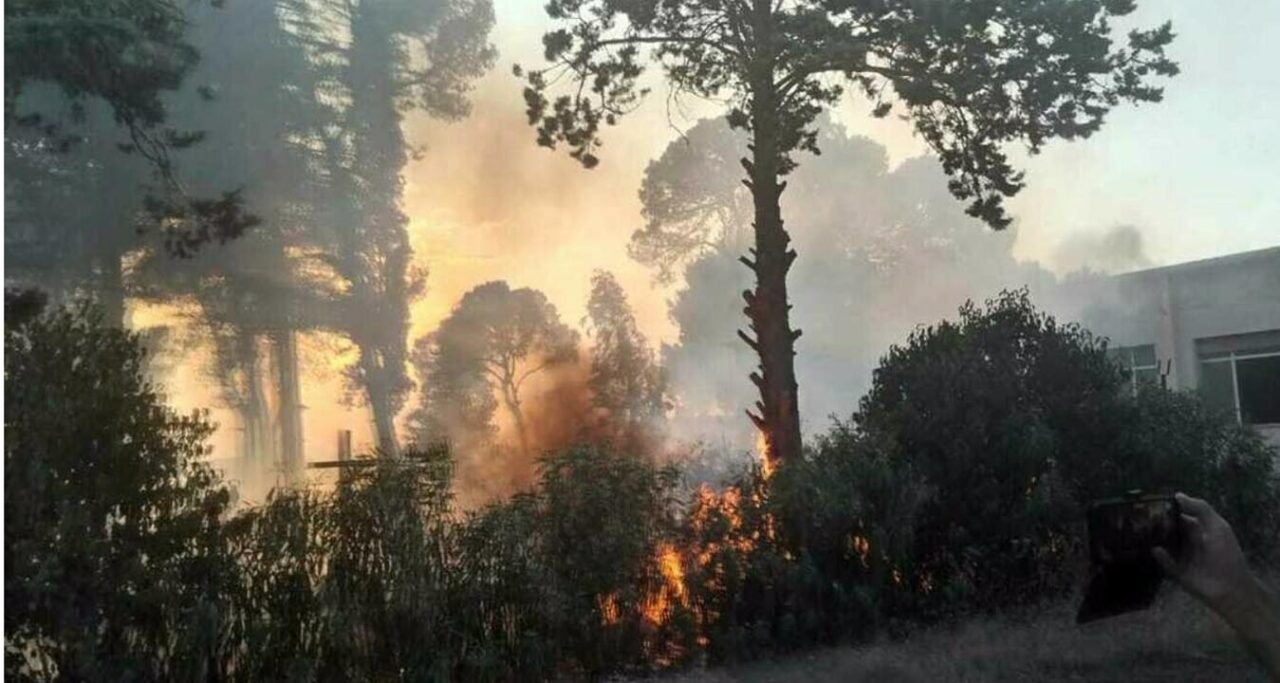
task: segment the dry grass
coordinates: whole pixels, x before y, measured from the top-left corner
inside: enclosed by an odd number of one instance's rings
[[[882,683],[1008,681],[1153,683],[1263,681],[1267,680],[1238,645],[1227,627],[1182,592],[1167,587],[1154,608],[1078,627],[1074,622],[1074,605],[1064,603],[1019,617],[975,620],[956,627],[928,629],[902,642],[885,642],[854,648],[830,649],[795,658],[682,674],[670,678],[673,682],[701,683],[809,681],[864,681]]]

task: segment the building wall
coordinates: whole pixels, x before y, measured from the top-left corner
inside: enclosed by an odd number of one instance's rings
[[[1247,334],[1274,331],[1280,335],[1280,247],[1142,271],[1106,278],[1092,278],[1067,285],[1053,307],[1060,316],[1081,321],[1089,330],[1109,338],[1112,347],[1153,345],[1162,371],[1168,366],[1167,378],[1170,388],[1195,389],[1201,381],[1197,341],[1218,338],[1216,343],[1229,347],[1233,338]],[[1280,423],[1255,426],[1264,436],[1280,446]]]

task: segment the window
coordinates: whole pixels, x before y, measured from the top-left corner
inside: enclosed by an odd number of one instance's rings
[[[1108,349],[1108,355],[1127,372],[1131,390],[1136,393],[1139,383],[1158,383],[1160,374],[1153,344],[1119,347]]]
[[[1234,336],[1197,341],[1200,359],[1199,391],[1208,403],[1236,415],[1237,419],[1244,424],[1280,424],[1280,331]]]

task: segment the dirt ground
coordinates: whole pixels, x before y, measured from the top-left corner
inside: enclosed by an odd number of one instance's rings
[[[858,647],[828,649],[790,658],[676,674],[664,679],[676,683],[780,683],[784,681],[862,681],[886,683],[1009,681],[1151,683],[1197,682],[1212,683],[1267,681],[1265,676],[1236,642],[1225,624],[1180,591],[1167,587],[1152,609],[1080,626],[1074,624],[1074,604],[1064,603],[1018,617],[974,620],[956,627],[927,629],[902,642],[880,642]]]

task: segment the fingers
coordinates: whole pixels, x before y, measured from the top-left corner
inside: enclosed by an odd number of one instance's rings
[[[1179,492],[1175,494],[1175,498],[1184,516],[1188,515],[1202,520],[1207,519],[1216,514],[1212,506],[1203,499],[1195,498]]]

